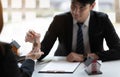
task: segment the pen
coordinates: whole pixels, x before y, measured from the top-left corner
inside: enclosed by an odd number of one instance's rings
[[[70,72],[58,70],[59,71],[53,70],[48,70],[46,71],[40,71],[37,73],[72,73],[74,72]]]
[[[53,70],[48,70],[45,72],[50,73],[65,73],[65,71],[63,71],[57,70],[59,71]]]
[[[33,45],[32,49],[34,49],[34,47],[36,47],[38,45],[36,41],[35,35],[32,30],[30,32],[33,36],[34,37],[33,41]]]
[[[33,50],[35,46],[36,47],[38,45],[36,41],[36,38],[34,38],[33,48]]]

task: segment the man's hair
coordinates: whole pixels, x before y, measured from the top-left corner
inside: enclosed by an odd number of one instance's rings
[[[95,0],[72,0],[72,2],[78,2],[84,5],[89,4],[91,4],[95,2]]]

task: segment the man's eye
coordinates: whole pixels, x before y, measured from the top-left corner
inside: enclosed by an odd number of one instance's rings
[[[85,6],[80,6],[80,9],[83,9],[84,7]]]
[[[71,7],[74,9],[77,7],[74,5]]]
[[[73,3],[72,7],[76,7]]]

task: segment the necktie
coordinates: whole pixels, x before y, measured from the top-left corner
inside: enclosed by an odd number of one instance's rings
[[[82,26],[84,24],[77,23],[77,24],[79,28],[77,34],[77,43],[76,52],[82,54],[84,53],[84,48],[83,39]]]

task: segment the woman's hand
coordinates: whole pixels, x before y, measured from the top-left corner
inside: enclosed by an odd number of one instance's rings
[[[42,54],[43,56],[44,52],[42,52],[40,48],[41,48],[40,38],[40,34],[35,32],[36,31],[31,30],[30,29],[28,33],[27,33],[25,41],[28,42],[28,41],[32,43],[33,43],[33,47],[31,51],[31,52],[28,53],[26,57],[26,59],[33,59],[31,60],[39,59],[41,56]]]
[[[36,48],[33,49],[35,50],[33,50],[27,54],[26,59],[30,59],[35,60],[40,58],[42,54],[43,56],[44,52],[43,52],[39,49],[40,50],[36,50]]]

